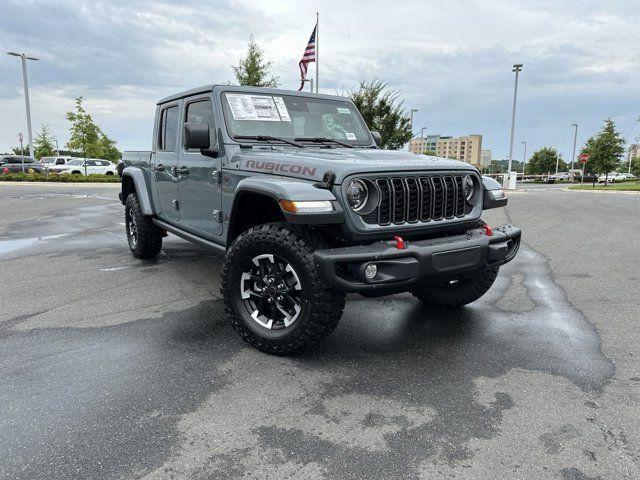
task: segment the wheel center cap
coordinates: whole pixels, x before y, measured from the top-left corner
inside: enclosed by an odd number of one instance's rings
[[[271,296],[275,296],[277,293],[277,289],[275,287],[271,286],[270,286],[267,291],[267,293]]]

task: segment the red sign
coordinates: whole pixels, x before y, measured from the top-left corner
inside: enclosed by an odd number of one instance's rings
[[[589,158],[589,154],[587,153],[582,153],[581,155],[580,153],[579,159],[581,163],[585,164],[587,163]]]

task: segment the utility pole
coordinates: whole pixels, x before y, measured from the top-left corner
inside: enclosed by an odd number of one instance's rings
[[[578,124],[571,124],[574,128],[574,136],[573,149],[571,161],[571,170],[573,170],[574,166],[575,155],[576,149],[577,136]]]
[[[29,57],[22,53],[11,52],[7,52],[7,54],[13,56],[20,57],[21,59],[23,74],[23,78],[25,101],[27,121],[28,134],[29,148],[29,154],[32,158],[34,156],[33,147],[32,129],[28,86],[26,60],[38,61],[40,59],[33,57]]]
[[[517,96],[518,80],[519,72],[522,70],[523,64],[514,64],[513,67],[512,72],[515,72],[515,77],[514,92],[512,114],[510,141],[509,157],[507,177],[504,182],[507,185],[502,185],[509,190],[510,187],[510,181],[511,174],[513,155],[513,148],[514,134],[515,124],[516,108]]]
[[[524,141],[520,142],[524,145],[523,162],[523,172],[522,170],[523,175],[523,179],[524,181],[525,169],[526,161],[527,143],[526,141]]]

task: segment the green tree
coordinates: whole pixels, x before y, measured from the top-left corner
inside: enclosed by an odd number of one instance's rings
[[[592,172],[607,175],[618,167],[625,151],[625,141],[621,134],[616,131],[615,124],[609,117],[604,123],[602,130],[594,137],[589,138],[580,152],[589,154],[589,160],[587,165]]]
[[[362,81],[358,90],[347,93],[348,97],[352,100],[362,115],[369,129],[380,133],[382,140],[382,147],[389,149],[398,149],[404,146],[412,137],[410,119],[405,113],[403,107],[403,101],[400,96],[399,92],[387,89],[388,84],[378,78],[370,82]]]
[[[84,157],[104,158],[111,160],[116,160],[120,157],[120,153],[115,146],[116,142],[110,139],[94,122],[91,115],[87,113],[82,104],[84,98],[79,96],[76,100],[76,107],[75,112],[67,112],[67,120],[71,122],[70,133],[70,138],[66,145],[68,149],[79,154]]]
[[[34,155],[38,160],[46,156],[51,156],[55,155],[56,151],[55,146],[55,139],[52,134],[48,124],[42,124],[41,131],[37,133],[34,139]]]
[[[640,177],[640,157],[638,157],[631,160],[631,173],[635,175],[636,177]]]
[[[238,85],[262,87],[278,87],[279,83],[277,77],[270,76],[270,70],[272,62],[264,60],[264,52],[257,44],[254,39],[252,34],[248,45],[247,56],[240,59],[238,66],[232,66]]]
[[[29,154],[28,149],[28,145],[24,145],[22,149],[18,146],[16,147],[12,147],[11,150],[13,155],[27,155]]]
[[[561,158],[555,148],[549,147],[544,147],[534,152],[534,153],[527,163],[527,173],[542,175],[549,173],[556,173],[556,162],[558,165],[558,171],[566,171],[568,167],[566,163]]]

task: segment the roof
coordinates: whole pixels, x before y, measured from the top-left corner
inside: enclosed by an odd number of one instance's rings
[[[195,95],[211,92],[217,87],[226,90],[239,92],[273,94],[282,94],[298,96],[315,96],[323,98],[338,100],[346,100],[346,97],[336,95],[318,94],[311,92],[286,90],[282,89],[247,86],[212,84],[203,86],[194,88],[165,97],[157,102],[158,105],[183,98]]]

